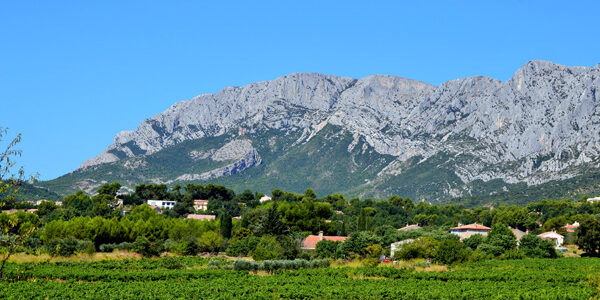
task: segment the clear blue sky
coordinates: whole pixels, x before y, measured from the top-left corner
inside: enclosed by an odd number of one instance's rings
[[[600,62],[599,1],[479,1],[244,1],[224,3],[220,1],[64,1],[4,1],[0,7],[0,126],[23,134],[21,162],[29,172],[39,172],[42,179],[51,179],[74,170],[86,159],[101,153],[120,130],[134,130],[142,120],[161,112],[177,101],[191,98],[199,94],[216,92],[226,86],[238,86],[274,78],[291,72],[316,72],[360,78],[372,74],[391,74],[420,80],[437,85],[447,80],[476,75],[484,75],[506,80],[528,60],[541,59],[568,65],[594,66]]]

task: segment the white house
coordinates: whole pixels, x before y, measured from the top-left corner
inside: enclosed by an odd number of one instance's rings
[[[551,232],[545,232],[537,236],[540,237],[540,238],[549,240],[555,243],[556,247],[560,247],[563,244],[564,240],[564,236],[563,236],[559,234],[554,231],[549,231]]]
[[[272,200],[273,199],[269,196],[265,196],[267,195],[264,196],[259,199],[260,204],[261,203]]]
[[[177,203],[177,201],[161,200],[147,200],[147,204],[150,206],[156,206],[160,208],[161,209],[169,209],[174,207]]]
[[[594,203],[600,202],[600,197],[592,197],[594,198],[589,198],[588,197],[587,202]]]

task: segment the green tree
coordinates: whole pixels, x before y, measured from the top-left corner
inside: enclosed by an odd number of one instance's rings
[[[224,241],[222,237],[217,233],[214,231],[207,231],[201,235],[199,242],[201,251],[206,252],[214,253],[218,253],[223,247]]]
[[[577,234],[576,239],[576,245],[589,256],[598,257],[600,256],[600,221],[591,218],[581,221]]]
[[[519,248],[525,256],[536,258],[554,258],[559,257],[554,247],[554,245],[551,241],[542,239],[535,235],[528,234],[522,237],[519,243]]]
[[[266,235],[261,237],[252,254],[253,259],[258,261],[279,259],[283,258],[284,249],[277,240],[275,236],[270,235]]]
[[[315,251],[316,251],[318,257],[325,258],[334,258],[336,255],[338,249],[341,242],[337,241],[321,240],[316,245]]]
[[[220,230],[221,234],[225,239],[229,239],[231,238],[232,228],[232,218],[227,211],[225,211],[220,215],[219,219],[220,223]]]
[[[461,243],[459,241],[446,239],[440,242],[435,250],[434,255],[434,261],[438,263],[445,264],[449,264],[458,262],[462,262],[467,260],[470,254],[470,250]]]

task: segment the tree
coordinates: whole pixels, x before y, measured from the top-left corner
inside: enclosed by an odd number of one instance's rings
[[[18,190],[18,186],[24,183],[25,179],[25,173],[23,167],[20,167],[15,174],[13,170],[16,164],[15,158],[21,156],[22,151],[14,148],[21,142],[21,134],[17,134],[7,145],[4,151],[0,153],[0,209],[11,208],[14,203],[14,197]],[[2,142],[3,138],[7,133],[7,129],[0,127],[0,142]],[[37,174],[30,178],[31,182],[35,181]]]
[[[589,218],[581,222],[577,234],[576,241],[576,245],[589,256],[597,257],[600,256],[600,221]]]
[[[276,236],[267,235],[262,237],[252,253],[252,258],[255,260],[270,260],[279,259],[283,258],[284,249],[277,240]]]
[[[113,182],[115,183],[109,184],[107,183],[100,187],[97,191],[98,194],[105,195],[110,195],[114,197],[115,197],[118,191],[121,187],[121,184],[117,182]]]
[[[522,237],[519,243],[519,248],[525,255],[529,257],[540,258],[554,258],[558,257],[557,253],[552,242],[547,240],[542,239],[535,235],[528,234]]]
[[[207,231],[201,235],[199,242],[201,251],[213,253],[218,253],[221,249],[223,247],[224,241],[222,237],[220,235],[213,231]]]
[[[226,239],[227,239],[231,238],[232,224],[232,218],[227,211],[224,211],[220,216],[220,231],[222,236]]]
[[[449,264],[457,262],[461,262],[467,260],[471,251],[458,241],[446,239],[448,240],[441,241],[437,247],[434,253],[434,261],[443,264]]]
[[[516,238],[508,226],[499,223],[492,226],[492,228],[488,234],[486,241],[480,244],[477,249],[482,252],[496,256],[502,255],[504,253],[509,250],[515,249],[516,245]]]
[[[339,241],[320,240],[316,245],[315,251],[316,251],[318,257],[325,258],[334,258],[341,243],[340,241]]]
[[[26,241],[39,226],[39,220],[36,214],[26,214],[21,212],[16,214],[8,214],[4,213],[0,214],[0,246],[2,249],[2,263],[0,267],[0,278],[3,278],[3,273],[5,264],[18,247],[22,246],[24,241]]]
[[[473,250],[477,249],[477,247],[485,241],[485,236],[484,236],[480,234],[475,234],[463,240],[463,244]]]

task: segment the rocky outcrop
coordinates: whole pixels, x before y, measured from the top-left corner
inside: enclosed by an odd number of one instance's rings
[[[301,137],[296,143],[304,143],[327,124],[339,125],[354,135],[355,142],[361,137],[380,154],[392,155],[397,158],[380,172],[380,176],[395,176],[402,173],[401,164],[414,157],[426,159],[440,153],[446,153],[451,157],[469,157],[469,163],[456,163],[455,173],[465,183],[480,179],[485,181],[496,178],[509,182],[525,182],[532,184],[574,176],[579,172],[577,166],[591,165],[597,169],[600,146],[600,68],[569,67],[544,61],[532,61],[523,66],[506,82],[480,76],[448,81],[438,87],[418,81],[388,75],[375,75],[357,80],[350,78],[310,73],[299,73],[241,87],[229,87],[215,94],[199,96],[191,100],[176,103],[166,111],[142,122],[136,130],[118,133],[113,144],[100,155],[83,163],[80,169],[125,158],[151,154],[184,141],[234,132],[253,132],[260,129],[275,129],[282,133],[301,132]],[[181,175],[180,180],[203,179],[234,174],[261,162],[260,156],[247,140],[235,140],[213,153],[188,153],[192,157],[202,159],[210,157],[216,161],[237,160],[225,167],[200,174]]]

